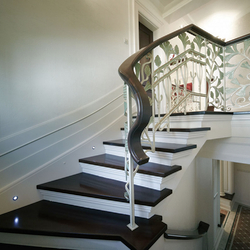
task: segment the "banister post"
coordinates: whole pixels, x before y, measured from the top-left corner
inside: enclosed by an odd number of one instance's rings
[[[129,181],[128,179],[129,185],[129,194],[130,212],[130,222],[127,226],[133,231],[134,230],[139,226],[135,224],[135,212],[134,205],[135,207],[134,196],[134,174],[133,165],[134,165],[132,157],[130,153],[131,152],[128,152],[128,156],[129,174]],[[127,123],[128,131],[131,129],[132,125],[132,103],[131,92],[129,87],[126,83],[127,99]]]

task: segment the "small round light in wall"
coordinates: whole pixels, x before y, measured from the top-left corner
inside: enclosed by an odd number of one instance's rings
[[[15,201],[19,200],[18,199],[18,196],[13,196],[12,200]]]
[[[92,150],[95,150],[95,146],[94,147],[93,145]]]
[[[17,216],[14,220],[14,223],[17,224],[19,223],[19,218]]]

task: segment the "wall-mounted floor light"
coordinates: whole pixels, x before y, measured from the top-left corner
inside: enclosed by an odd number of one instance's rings
[[[19,200],[18,199],[18,196],[13,196],[12,200],[15,201]]]

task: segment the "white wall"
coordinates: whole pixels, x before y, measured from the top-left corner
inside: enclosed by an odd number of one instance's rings
[[[128,55],[128,45],[124,44],[124,40],[128,35],[128,27],[127,23],[128,11],[127,0],[107,0],[103,1],[91,0],[78,0],[74,1],[66,0],[2,0],[0,9],[1,63],[0,71],[1,97],[1,128],[0,132],[1,138],[12,135],[23,130],[40,124],[83,107],[111,91],[121,85],[121,80],[118,75],[117,70],[119,66]]]
[[[167,198],[167,204],[163,212],[162,210],[163,216],[163,221],[167,223],[169,229],[180,230],[192,230],[197,228],[199,222],[196,211],[196,186],[195,175],[196,177],[195,170],[195,160],[188,167],[183,176],[177,188],[176,188],[171,196]]]
[[[122,89],[123,83],[118,74],[118,67],[129,56],[129,46],[123,42],[128,38],[129,29],[128,24],[128,0],[42,0],[1,0],[0,9],[0,119],[0,192],[1,204],[6,204],[1,212],[9,210],[35,199],[39,198],[35,192],[35,185],[42,182],[81,171],[77,160],[88,155],[103,152],[102,139],[110,139],[120,137],[118,129],[122,123],[123,106]],[[20,201],[19,205],[13,205],[11,198],[18,191],[21,197],[26,197],[26,201]],[[42,178],[37,177],[39,171],[44,173]],[[31,185],[19,186],[26,181]],[[95,153],[90,147],[96,146]],[[109,133],[110,124],[113,130]],[[101,135],[101,139],[95,139]]]
[[[250,207],[250,191],[249,193],[250,187],[250,164],[234,163],[234,170],[235,192],[235,201],[248,206]]]

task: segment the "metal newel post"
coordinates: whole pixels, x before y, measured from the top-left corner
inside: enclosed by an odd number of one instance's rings
[[[130,153],[128,154],[129,170],[129,193],[130,211],[130,222],[127,226],[133,231],[134,230],[139,226],[135,224],[135,213],[134,204],[135,206],[134,199],[134,182],[133,165],[133,160]],[[132,124],[132,101],[130,89],[128,85],[127,86],[127,116],[128,132],[131,128]]]

